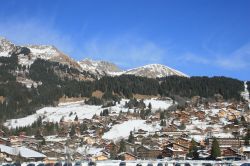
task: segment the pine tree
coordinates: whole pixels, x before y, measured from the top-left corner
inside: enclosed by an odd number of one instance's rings
[[[140,114],[141,119],[145,119],[145,112],[146,111],[142,110],[141,109]]]
[[[150,109],[152,109],[152,105],[150,101],[149,103],[148,105],[148,109],[152,110]]]
[[[194,158],[194,159],[198,159],[199,157],[199,153],[197,152],[198,150],[197,144],[194,140],[193,138],[191,141],[191,145],[189,149],[189,153],[188,156]]]
[[[250,145],[250,127],[249,129],[248,127],[247,132],[244,138],[245,141],[244,142],[245,145],[248,146]]]
[[[72,137],[76,134],[75,127],[73,124],[71,127],[70,134],[69,132],[70,137]]]
[[[166,121],[165,120],[161,120],[160,125],[161,126],[166,126]]]
[[[74,121],[78,121],[78,117],[77,114],[74,120]]]
[[[211,157],[215,159],[216,158],[221,156],[221,152],[220,149],[219,144],[216,138],[214,138],[212,143],[211,156]]]
[[[62,116],[60,120],[60,122],[64,122],[64,116]]]
[[[110,159],[112,160],[116,159],[117,155],[117,153],[114,145],[113,144],[110,150]]]
[[[86,124],[84,123],[83,122],[80,126],[80,131],[83,136],[84,133],[88,128]]]
[[[126,148],[124,139],[121,139],[120,143],[119,152],[119,153],[127,151],[126,150]]]
[[[130,136],[129,134],[128,142],[133,143],[134,143],[134,136],[131,130],[130,132]]]
[[[244,116],[241,116],[241,122],[243,126],[247,126],[247,123]]]
[[[165,117],[164,112],[160,112],[160,118],[161,120],[165,119]]]

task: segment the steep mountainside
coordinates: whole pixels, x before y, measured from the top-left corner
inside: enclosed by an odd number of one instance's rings
[[[31,51],[31,55],[32,59],[36,59],[39,58],[52,61],[58,62],[62,64],[65,64],[71,67],[75,68],[79,70],[81,70],[81,68],[77,62],[66,55],[53,46],[39,45],[29,45],[31,46],[27,46]]]
[[[89,59],[85,59],[83,60],[78,62],[83,70],[88,71],[93,74],[97,75],[99,77],[107,75],[114,75],[122,73],[122,71],[119,67],[112,63],[104,61],[96,61]]]
[[[18,46],[12,43],[6,39],[2,37],[0,37],[0,56],[3,57],[10,57],[13,52],[14,52],[19,55],[18,56],[18,63],[23,66],[30,66],[35,60],[39,58],[41,59],[48,60],[61,63],[62,64],[68,65],[70,67],[77,68],[75,69],[81,70],[81,68],[79,64],[68,56],[58,50],[58,49],[53,46],[41,45],[32,45],[22,46]],[[25,48],[27,51],[25,53],[19,52],[20,48]]]

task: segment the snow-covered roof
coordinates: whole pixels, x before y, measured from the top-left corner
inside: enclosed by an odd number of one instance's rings
[[[3,152],[7,154],[14,155],[19,155],[19,153],[22,157],[27,158],[43,158],[47,157],[43,154],[33,150],[29,149],[25,147],[13,147],[2,145],[0,145],[0,152]]]
[[[47,157],[43,154],[27,148],[25,147],[20,147],[19,150],[21,156],[25,158],[44,158]]]
[[[0,145],[0,152],[6,153],[12,155],[16,155],[17,154],[14,148],[8,146],[2,145]]]

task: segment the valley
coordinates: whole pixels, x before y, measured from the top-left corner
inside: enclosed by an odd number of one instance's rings
[[[13,161],[18,159],[27,162],[35,160],[51,162],[71,160],[71,162],[92,160],[105,165],[105,161],[116,160],[115,165],[122,160],[133,162],[143,160],[147,161],[162,160],[180,161],[185,160],[215,160],[248,159],[250,154],[249,146],[250,132],[249,125],[250,121],[249,96],[250,82],[222,76],[207,77],[203,76],[190,76],[170,67],[158,64],[150,64],[132,69],[124,70],[110,62],[85,59],[81,61],[77,61],[66,55],[53,46],[37,45],[18,46],[4,38],[0,38],[0,149],[0,161],[7,159]],[[24,150],[30,152],[26,155],[17,152]]]

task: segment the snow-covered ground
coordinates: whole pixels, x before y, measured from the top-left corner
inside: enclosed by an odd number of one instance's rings
[[[75,116],[77,115],[79,119],[83,119],[85,118],[90,119],[92,118],[94,114],[99,114],[102,110],[101,106],[97,106],[87,105],[83,104],[83,102],[77,102],[75,103],[69,103],[64,105],[60,105],[57,107],[46,107],[36,111],[36,113],[23,118],[7,120],[7,121],[4,125],[10,128],[14,128],[19,127],[28,126],[35,122],[39,117],[42,117],[43,121],[54,122],[59,122],[63,116],[65,120],[74,120]],[[74,113],[70,116],[68,116],[72,113],[70,112]]]
[[[250,101],[249,98],[249,92],[247,88],[248,88],[247,83],[245,80],[244,85],[244,89],[245,87],[244,92],[241,93],[242,97],[249,102]]]
[[[154,98],[152,99],[148,99],[144,100],[144,102],[146,105],[147,106],[148,106],[150,102],[152,106],[152,110],[155,111],[161,109],[159,110],[164,110],[166,109],[173,104],[173,101],[171,100],[158,100]]]
[[[91,119],[94,114],[99,115],[102,110],[107,108],[101,108],[101,106],[88,105],[84,104],[84,101],[79,101],[77,102],[62,103],[58,105],[60,106],[54,107],[45,107],[41,109],[36,111],[36,113],[25,117],[24,118],[14,119],[7,120],[4,124],[7,127],[12,128],[28,126],[35,122],[39,117],[42,117],[43,121],[52,122],[59,122],[63,116],[64,120],[71,120],[73,121],[77,114],[79,120],[87,118],[87,119]],[[152,105],[152,109],[154,110],[158,110],[159,108],[163,109],[167,109],[172,103],[172,101],[166,101],[154,99],[149,99],[151,100],[145,100],[145,104],[148,105],[149,101]],[[125,102],[129,100],[125,99],[122,99],[120,103],[115,106],[113,106],[109,108],[112,113],[114,112],[118,114],[120,111],[125,112],[129,110],[123,106],[125,106]],[[69,115],[72,114],[71,116]]]
[[[151,124],[150,125],[145,123],[145,120],[130,120],[120,124],[114,125],[111,130],[105,133],[104,132],[103,138],[106,139],[113,140],[115,141],[122,138],[127,138],[129,136],[130,132],[131,131],[135,130],[136,131],[140,129],[141,129],[145,130],[149,132],[153,132],[158,130],[162,128],[158,125],[155,125],[155,126]]]

